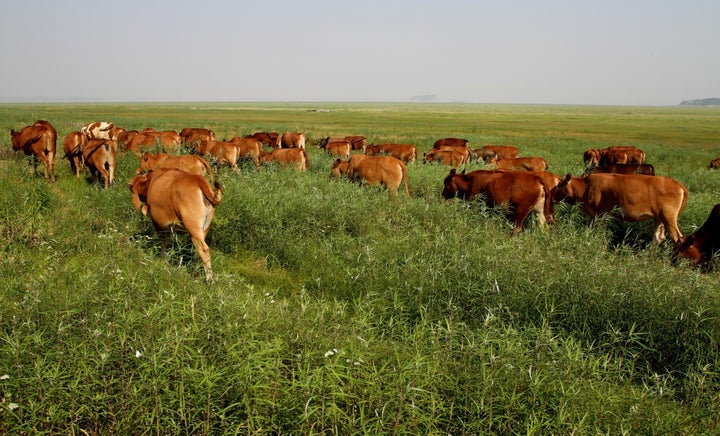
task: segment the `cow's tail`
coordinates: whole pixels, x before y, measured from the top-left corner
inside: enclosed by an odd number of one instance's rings
[[[410,195],[407,177],[407,171],[406,167],[404,163],[400,162],[400,164],[402,175],[402,179],[403,179],[406,196],[407,198],[411,198],[411,193]]]
[[[219,182],[215,181],[214,186],[216,190],[214,193],[209,183],[202,183],[200,187],[204,195],[207,199],[213,206],[217,206],[221,202],[222,198],[222,188]]]
[[[305,170],[309,170],[310,166],[308,154],[305,148],[301,148],[304,159],[304,168]]]
[[[554,225],[554,210],[552,198],[552,191],[548,184],[547,184],[545,180],[541,179],[543,189],[545,192],[544,210],[543,210],[546,220],[549,225]]]
[[[201,158],[200,159],[201,161],[203,166],[206,170],[211,183],[215,184],[214,173],[211,166],[210,165],[205,159]]]

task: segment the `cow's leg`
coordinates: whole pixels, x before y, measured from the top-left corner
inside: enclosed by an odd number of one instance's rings
[[[211,281],[213,278],[213,276],[210,259],[210,252],[209,247],[204,240],[205,239],[200,239],[194,236],[191,237],[193,244],[198,252],[200,258],[204,266],[205,273],[206,277],[206,281]]]
[[[674,217],[664,221],[664,226],[670,234],[670,237],[675,244],[682,238],[682,234],[677,223],[677,218]]]

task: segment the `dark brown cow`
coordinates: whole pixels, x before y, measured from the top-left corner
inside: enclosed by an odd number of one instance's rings
[[[210,251],[205,239],[209,231],[214,215],[216,206],[222,201],[222,188],[216,181],[215,186],[215,192],[204,177],[175,169],[160,169],[141,175],[137,175],[130,181],[129,188],[133,194],[132,203],[135,208],[151,218],[154,227],[163,240],[165,247],[169,244],[168,238],[174,226],[181,226],[188,232],[204,266],[206,280],[211,281],[213,276],[210,258]]]
[[[38,120],[31,126],[26,126],[19,133],[11,129],[11,140],[13,150],[18,151],[22,150],[26,156],[32,156],[32,163],[35,173],[37,173],[37,164],[38,160],[42,162],[44,166],[44,178],[54,182],[56,179],[54,165],[56,150],[57,132],[53,126],[48,122],[44,120]]]
[[[452,138],[443,138],[435,141],[434,146],[433,144],[433,149],[440,149],[444,147],[463,147],[467,148],[469,143],[468,139]]]
[[[554,191],[553,201],[565,200],[572,204],[579,204],[581,211],[592,218],[607,213],[629,222],[654,220],[654,242],[658,244],[664,240],[666,229],[670,234],[671,239],[676,243],[682,236],[677,221],[688,200],[688,190],[679,182],[668,177],[661,176],[629,175],[596,173],[583,177],[573,177],[568,173]],[[619,208],[619,213],[614,210]]]
[[[68,134],[64,139],[63,146],[64,156],[70,163],[71,171],[78,177],[80,176],[80,172],[84,167],[83,154],[83,150],[87,142],[86,136],[77,131]]]
[[[400,160],[392,156],[369,156],[362,154],[354,154],[347,160],[337,159],[333,164],[331,170],[331,175],[339,177],[345,174],[352,180],[363,180],[369,185],[384,185],[393,196],[396,196],[401,183],[404,182],[405,194],[409,199],[411,196],[409,190],[407,178],[407,170],[405,164]]]
[[[417,158],[417,147],[411,144],[403,144],[385,143],[387,144],[367,145],[365,151],[366,155],[378,155],[387,154],[395,157],[406,163],[414,162]]]
[[[291,148],[287,149],[283,148],[277,148],[269,152],[262,151],[261,162],[274,162],[281,166],[293,166],[296,171],[304,171],[308,169],[310,164],[307,152],[304,148]]]
[[[435,161],[456,168],[463,164],[468,163],[470,158],[470,153],[468,147],[449,147],[442,149],[433,149],[428,152],[423,154],[423,163],[431,162]]]
[[[467,200],[472,200],[481,194],[488,207],[503,206],[508,207],[508,213],[513,223],[513,234],[523,231],[523,224],[530,213],[536,214],[541,227],[547,227],[547,219],[553,215],[550,189],[541,177],[529,172],[476,170],[466,174],[463,170],[459,175],[453,168],[444,181],[442,196],[446,199],[457,197]]]
[[[259,140],[262,144],[267,146],[271,148],[276,148],[280,147],[280,135],[276,132],[257,132],[252,134],[246,135],[245,138],[250,138]]]
[[[135,173],[139,174],[159,169],[169,168],[182,170],[189,173],[200,175],[204,177],[208,177],[211,183],[215,182],[212,169],[207,161],[199,156],[195,155],[172,155],[164,153],[149,153],[145,152],[140,159],[140,165]]]
[[[280,148],[305,148],[306,138],[304,133],[292,132],[284,132],[281,137],[280,144]]]
[[[680,259],[689,259],[693,266],[701,266],[705,267],[709,266],[712,260],[720,251],[720,204],[716,204],[712,209],[704,224],[692,234],[686,237],[681,237],[679,241],[674,248],[672,257],[674,262]]]
[[[249,160],[253,162],[256,168],[260,168],[260,159],[263,147],[261,142],[257,139],[249,138],[234,137],[229,141],[238,148],[238,159]]]
[[[237,162],[239,158],[239,148],[231,142],[223,141],[207,141],[199,144],[197,148],[197,152],[208,159],[214,159],[218,165],[227,165],[234,171],[239,171],[237,167]]]
[[[548,167],[547,162],[543,157],[531,157],[509,158],[498,159],[497,157],[491,157],[485,162],[490,165],[495,164],[497,169],[513,170],[518,171],[545,171]]]
[[[655,175],[654,167],[650,164],[607,164],[604,166],[589,167],[585,174],[596,173],[600,173],[631,174]]]
[[[84,147],[82,152],[83,156],[83,161],[90,171],[94,182],[98,182],[99,176],[102,176],[104,184],[104,189],[108,189],[109,185],[114,183],[114,178],[116,166],[116,159],[118,146],[116,141],[105,139],[94,139],[88,141]]]
[[[486,161],[490,158],[495,157],[499,157],[500,159],[515,158],[518,156],[519,151],[518,147],[509,145],[487,145],[472,151],[476,155],[478,160],[483,159],[481,160]]]
[[[709,169],[716,169],[720,168],[720,157],[713,159],[710,163]]]

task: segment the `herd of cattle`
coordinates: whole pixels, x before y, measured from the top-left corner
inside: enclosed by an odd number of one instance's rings
[[[654,220],[654,243],[661,244],[667,231],[674,244],[673,260],[688,258],[693,265],[707,267],[720,249],[720,203],[714,207],[705,223],[691,235],[684,238],[678,226],[678,218],[688,202],[688,190],[679,181],[663,176],[656,176],[653,166],[645,163],[645,152],[630,146],[585,151],[583,158],[587,169],[582,176],[559,176],[547,171],[547,161],[541,157],[518,157],[518,147],[506,145],[488,145],[478,149],[471,149],[466,139],[444,138],[436,141],[430,151],[423,154],[423,162],[439,162],[452,168],[444,181],[442,196],[447,199],[458,197],[468,200],[482,198],[489,207],[504,206],[513,224],[513,233],[522,231],[525,220],[531,213],[536,215],[542,228],[554,222],[553,204],[562,201],[579,205],[581,211],[591,217],[609,213],[626,221]],[[226,165],[236,172],[238,160],[247,159],[259,168],[261,163],[274,162],[303,171],[309,168],[305,134],[292,132],[261,132],[220,142],[211,130],[200,128],[185,128],[181,132],[153,130],[130,131],[106,122],[93,122],[66,136],[63,143],[64,155],[77,178],[86,166],[96,182],[101,178],[106,189],[114,182],[117,153],[132,152],[139,158],[139,168],[129,184],[133,206],[151,219],[157,232],[164,236],[172,226],[181,225],[188,232],[204,266],[206,279],[212,279],[209,247],[205,242],[216,207],[222,200],[222,187],[214,179],[212,165]],[[324,137],[317,146],[336,157],[331,167],[331,176],[343,176],[372,185],[384,185],[394,196],[403,183],[406,196],[410,197],[407,179],[407,164],[418,160],[418,150],[413,144],[368,144],[364,136]],[[57,132],[49,121],[39,120],[18,132],[11,130],[12,148],[31,157],[36,170],[39,161],[44,164],[44,178],[54,181]],[[492,169],[457,172],[458,167],[474,160],[481,161]],[[720,168],[720,157],[711,161],[711,168]],[[152,153],[158,146],[163,151]]]

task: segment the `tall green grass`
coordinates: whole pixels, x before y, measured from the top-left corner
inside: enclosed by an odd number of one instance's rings
[[[240,174],[218,171],[225,193],[208,238],[216,280],[207,284],[189,239],[179,236],[169,253],[162,253],[150,222],[132,208],[126,184],[138,163],[132,155],[120,158],[117,185],[108,190],[71,176],[67,162],[58,161],[58,180],[54,185],[30,174],[21,157],[7,151],[0,163],[0,235],[0,433],[12,433],[298,434],[437,433],[464,434],[651,433],[714,434],[718,433],[719,273],[703,273],[669,263],[670,246],[652,247],[650,226],[583,217],[573,206],[557,205],[557,224],[547,233],[531,222],[525,233],[511,238],[511,226],[501,213],[478,204],[442,200],[439,195],[447,167],[411,163],[408,168],[412,199],[328,176],[331,159],[310,145],[311,170],[301,174],[272,167],[241,166]],[[526,155],[545,155],[555,173],[580,172],[582,150],[618,143],[642,146],[659,172],[680,179],[692,192],[680,224],[685,233],[702,224],[720,191],[720,174],[704,168],[720,151],[716,127],[720,112],[664,108],[529,107],[470,105],[322,105],[329,113],[307,112],[308,104],[186,105],[0,105],[0,126],[7,131],[44,117],[56,125],[61,136],[89,121],[107,119],[129,128],[176,129],[201,125],[228,137],[260,130],[303,130],[312,138],[365,132],[372,143],[396,138],[428,149],[439,136],[463,136],[479,146],[484,142],[516,143]],[[9,136],[0,138],[0,149],[9,150]]]

